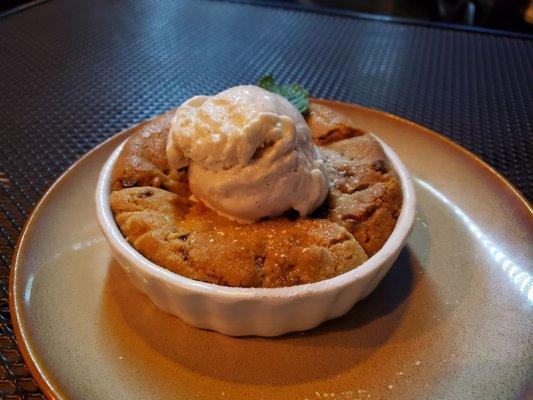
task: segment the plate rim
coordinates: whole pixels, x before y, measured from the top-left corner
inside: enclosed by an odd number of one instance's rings
[[[118,141],[143,123],[154,119],[171,110],[167,110],[153,117],[140,121],[113,135],[88,151],[68,167],[50,186],[43,194],[24,223],[15,245],[11,259],[9,282],[9,308],[13,330],[19,351],[34,380],[47,399],[52,400],[67,399],[57,388],[53,377],[47,376],[40,367],[38,358],[33,354],[26,342],[26,333],[22,330],[21,316],[23,312],[21,305],[20,295],[16,289],[17,272],[24,261],[22,250],[23,243],[30,232],[34,221],[51,196],[60,186],[65,178],[73,173],[75,169],[95,153],[112,141]],[[510,191],[511,197],[530,214],[533,222],[533,207],[521,192],[504,176],[477,155],[445,136],[422,125],[391,113],[362,105],[334,100],[318,98],[309,98],[313,102],[323,105],[353,109],[376,116],[396,121],[420,131],[443,143],[472,161],[495,178],[497,183],[505,190]]]

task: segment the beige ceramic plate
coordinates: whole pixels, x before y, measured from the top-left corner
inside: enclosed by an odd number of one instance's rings
[[[47,397],[61,399],[373,399],[378,398],[417,399],[509,399],[527,395],[527,384],[532,375],[533,237],[532,211],[522,197],[499,175],[457,145],[421,127],[390,115],[354,106],[336,104],[352,116],[359,126],[376,133],[400,155],[415,179],[419,208],[413,232],[401,257],[374,293],[342,318],[327,323],[314,330],[273,339],[257,338],[233,338],[191,327],[176,318],[162,313],[132,286],[113,259],[96,222],[93,194],[99,170],[115,146],[125,138],[128,132],[116,136],[88,154],[64,174],[39,203],[24,230],[14,258],[11,286],[11,309],[18,340],[26,360]]]

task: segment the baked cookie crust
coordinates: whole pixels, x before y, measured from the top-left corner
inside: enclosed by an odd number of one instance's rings
[[[139,125],[126,143],[116,163],[113,175],[111,207],[120,230],[131,245],[143,255],[155,263],[183,276],[206,282],[235,287],[282,287],[321,281],[344,273],[360,265],[381,248],[393,230],[401,207],[401,186],[380,145],[372,135],[355,127],[348,117],[328,107],[312,102],[307,119],[315,143],[325,159],[330,180],[328,199],[311,215],[304,218],[297,218],[289,213],[282,217],[244,225],[228,220],[202,205],[191,201],[186,170],[171,171],[166,158],[165,146],[174,110]]]

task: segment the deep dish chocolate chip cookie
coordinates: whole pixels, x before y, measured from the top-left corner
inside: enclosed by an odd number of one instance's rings
[[[247,225],[234,222],[220,216],[200,203],[191,202],[186,169],[171,171],[164,151],[174,110],[140,125],[125,144],[114,169],[111,199],[111,207],[120,230],[132,246],[153,262],[183,276],[198,280],[227,286],[246,287],[283,287],[325,280],[355,268],[378,251],[391,234],[400,211],[402,194],[400,184],[380,145],[372,135],[355,127],[348,117],[330,108],[317,103],[312,103],[306,121],[312,132],[313,140],[324,158],[330,183],[327,199],[314,213],[300,219],[288,213],[281,217],[263,220]]]

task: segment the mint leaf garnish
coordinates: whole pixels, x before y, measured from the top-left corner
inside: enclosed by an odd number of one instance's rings
[[[309,92],[304,88],[298,84],[282,85],[276,84],[274,78],[270,75],[266,75],[259,80],[258,86],[268,91],[281,95],[295,105],[300,112],[304,115],[309,111]]]

